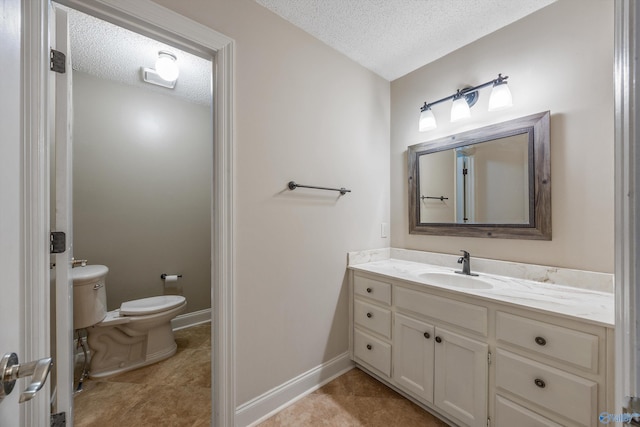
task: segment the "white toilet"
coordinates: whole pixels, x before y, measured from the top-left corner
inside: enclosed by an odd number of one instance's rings
[[[124,302],[119,309],[107,312],[106,305],[105,279],[109,269],[102,265],[90,265],[83,267],[72,268],[72,273],[74,292],[74,329],[87,328],[87,341],[92,352],[89,377],[98,378],[110,376],[163,360],[175,354],[177,347],[174,339],[171,320],[186,309],[186,301],[184,297],[175,295],[159,296]]]

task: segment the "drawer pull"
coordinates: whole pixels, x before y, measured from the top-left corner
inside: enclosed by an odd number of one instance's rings
[[[371,318],[373,316],[371,312],[369,312],[365,315],[369,318]]]
[[[366,292],[368,293],[372,293],[372,288],[368,287],[367,289],[366,287]]]
[[[425,338],[428,339],[430,338],[430,334],[427,332],[425,332],[424,335]]]
[[[441,343],[442,341],[441,337],[437,336],[436,336],[435,340],[437,343]]]
[[[546,387],[546,383],[541,379],[536,378],[534,381],[535,385],[540,388],[544,388]]]
[[[547,345],[546,344],[546,339],[542,337],[538,336],[536,338],[535,336],[535,341],[538,345],[543,346]]]
[[[366,348],[369,350],[372,350],[372,345],[371,344],[367,344]]]

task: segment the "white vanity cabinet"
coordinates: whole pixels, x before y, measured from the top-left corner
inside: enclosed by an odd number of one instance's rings
[[[613,397],[611,393],[613,329],[559,314],[546,313],[520,305],[505,303],[450,290],[417,284],[368,272],[351,271],[351,341],[352,359],[367,371],[432,412],[457,425],[473,427],[521,427],[598,426],[598,413],[612,410]]]
[[[353,283],[353,293],[354,301],[352,305],[353,332],[352,359],[365,365],[379,375],[386,377],[391,377],[391,327],[392,323],[390,306],[391,302],[391,284],[389,283],[365,277],[358,277]]]
[[[517,413],[529,420],[530,426],[599,426],[598,414],[606,410],[605,403],[607,399],[606,351],[607,329],[597,326],[570,322],[550,316],[543,319],[533,319],[529,313],[517,315],[503,311],[496,311],[495,387],[496,391],[496,426],[512,426],[512,417]]]
[[[415,319],[396,313],[394,317],[393,364],[393,380],[406,391],[471,426],[485,426],[487,417],[488,365],[488,347],[485,343]]]

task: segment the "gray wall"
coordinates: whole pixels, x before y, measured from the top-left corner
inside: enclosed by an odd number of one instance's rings
[[[90,264],[105,264],[110,270],[107,280],[108,309],[116,309],[123,301],[170,293],[183,294],[187,300],[187,313],[210,308],[210,268],[211,264],[210,229],[212,134],[209,107],[186,102],[170,96],[99,79],[84,73],[74,72],[74,129],[73,154],[74,256],[80,259],[88,259]],[[176,289],[165,289],[160,273],[180,273],[184,276]]]
[[[457,254],[460,248],[480,257],[613,273],[614,264],[614,180],[613,1],[560,0],[551,5],[415,71],[391,83],[391,243],[393,247]],[[542,241],[409,235],[408,230],[407,163],[406,154],[408,146],[468,130],[547,110],[551,111],[551,163],[553,240]],[[483,89],[470,119],[454,123],[449,122],[450,103],[443,103],[432,108],[439,124],[436,130],[418,133],[418,107],[425,101],[430,102],[454,93],[457,88],[483,83],[496,77],[498,73],[508,74],[514,105],[511,109],[487,112],[490,89]]]
[[[236,305],[235,310],[237,375],[236,380],[237,404],[242,404],[346,352],[348,348],[348,315],[346,271],[346,252],[388,246],[389,240],[380,237],[381,223],[389,221],[389,83],[250,0],[197,0],[186,2],[162,0],[157,2],[235,39],[235,133],[236,161],[235,177]],[[285,186],[290,179],[305,184],[349,188],[354,191],[340,198],[337,193],[299,189],[291,192]]]

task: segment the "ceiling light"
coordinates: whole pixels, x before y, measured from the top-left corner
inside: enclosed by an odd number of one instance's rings
[[[176,61],[177,59],[175,55],[171,53],[164,51],[159,51],[158,56],[155,65],[155,69],[158,75],[163,79],[170,82],[177,80],[179,73],[179,69]]]
[[[478,90],[489,86],[494,86],[489,101],[489,111],[492,111],[512,106],[512,97],[506,82],[509,76],[502,76],[500,73],[497,78],[477,86],[459,89],[452,95],[443,98],[431,103],[425,102],[423,106],[420,108],[419,131],[423,132],[437,127],[436,120],[431,108],[432,106],[448,100],[453,100],[451,111],[451,123],[464,118],[470,117],[470,109],[476,102],[479,96]]]

